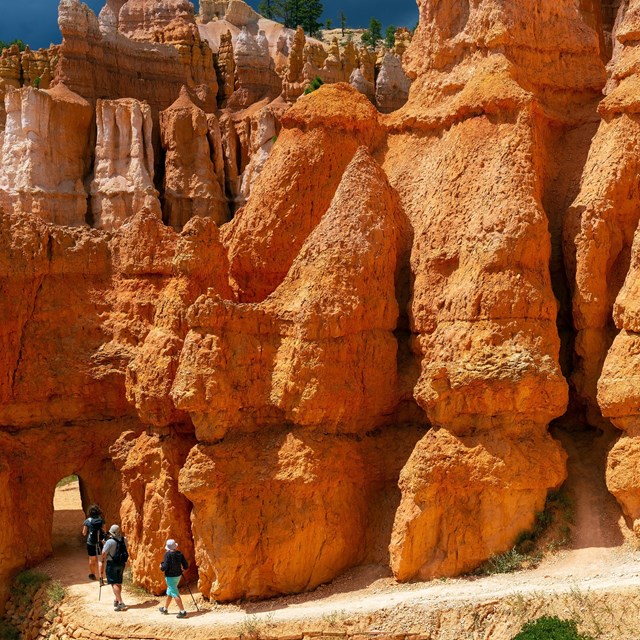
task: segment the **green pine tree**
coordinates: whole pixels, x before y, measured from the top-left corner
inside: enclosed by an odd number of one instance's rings
[[[375,49],[382,38],[382,27],[381,22],[374,17],[371,17],[368,29],[363,34],[361,38],[362,43],[367,46]]]
[[[258,12],[266,18],[280,22],[284,22],[285,4],[285,0],[261,0],[261,1],[258,7]]]
[[[283,7],[282,21],[286,27],[295,29],[299,26],[303,26],[302,14],[303,12],[304,0],[284,0]]]
[[[393,25],[389,25],[385,32],[385,47],[390,50],[394,48],[395,42],[395,37],[396,27]]]
[[[17,45],[20,51],[24,51],[27,45],[20,39],[16,39],[12,41],[7,42],[0,40],[0,53],[4,49],[12,46]]]
[[[343,11],[340,11],[339,16],[340,25],[341,29],[342,35],[344,38],[345,32],[347,19]]]
[[[303,0],[300,13],[301,23],[306,33],[312,36],[317,35],[321,27],[320,18],[324,10],[323,3],[319,0]]]
[[[261,0],[257,10],[265,17],[283,23],[287,28],[295,29],[301,25],[309,35],[317,34],[322,25],[319,21],[324,9],[321,0]]]

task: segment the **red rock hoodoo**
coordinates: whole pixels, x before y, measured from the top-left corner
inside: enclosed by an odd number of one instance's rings
[[[60,0],[61,45],[37,52],[8,49],[0,53],[0,528],[16,542],[10,553],[0,549],[0,604],[6,596],[7,577],[51,554],[52,494],[59,479],[77,472],[84,502],[99,500],[110,520],[120,520],[130,542],[134,580],[156,594],[164,589],[158,562],[166,537],[178,538],[204,595],[220,601],[304,592],[363,562],[383,564],[400,580],[458,575],[511,548],[566,476],[566,453],[548,429],[553,420],[624,431],[609,455],[607,484],[640,536],[639,296],[640,242],[638,28],[640,0],[606,4],[571,0],[454,2],[419,0],[420,23],[414,36],[400,29],[393,52],[318,40],[265,19],[240,0],[202,0],[199,17],[188,0],[108,0],[98,17],[78,0]],[[303,95],[316,75],[326,86]]]

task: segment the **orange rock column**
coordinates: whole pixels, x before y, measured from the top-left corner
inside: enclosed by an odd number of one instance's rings
[[[418,444],[400,477],[401,498],[390,545],[392,570],[400,580],[458,574],[511,547],[519,533],[531,527],[549,489],[560,485],[565,477],[565,453],[546,431],[549,421],[566,411],[568,389],[558,363],[560,343],[556,327],[557,304],[551,289],[549,220],[543,207],[549,135],[575,127],[593,105],[604,80],[598,37],[577,2],[514,2],[496,7],[493,2],[445,3],[420,0],[421,22],[405,58],[413,82],[407,105],[386,120],[391,130],[382,165],[399,194],[413,231],[411,250],[412,295],[409,310],[412,334],[411,347],[421,366],[412,393],[434,427]]]

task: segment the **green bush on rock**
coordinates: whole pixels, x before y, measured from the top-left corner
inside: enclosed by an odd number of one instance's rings
[[[534,621],[531,621],[524,624],[521,630],[512,640],[594,640],[591,636],[585,635],[578,632],[576,623],[572,620],[563,620],[557,617],[547,616],[543,616]]]

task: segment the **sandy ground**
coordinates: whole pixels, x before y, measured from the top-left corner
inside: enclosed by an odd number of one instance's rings
[[[446,623],[447,616],[455,618],[455,624],[462,625],[468,612],[474,611],[473,632],[442,632],[433,636],[440,638],[506,638],[511,621],[506,620],[516,607],[538,610],[561,605],[568,611],[574,604],[578,616],[582,615],[597,602],[608,608],[618,607],[618,614],[610,613],[613,626],[617,615],[628,621],[631,628],[640,629],[640,603],[634,594],[640,594],[640,555],[615,502],[604,486],[604,458],[614,436],[596,437],[592,434],[570,435],[559,433],[559,437],[569,454],[568,490],[576,497],[573,540],[570,548],[547,556],[537,568],[509,574],[430,581],[426,583],[397,584],[383,566],[361,567],[310,593],[258,602],[221,605],[205,602],[192,585],[199,612],[187,590],[182,592],[190,616],[183,621],[157,612],[162,599],[125,587],[123,594],[129,610],[121,613],[113,612],[111,588],[104,586],[100,601],[98,583],[87,580],[87,563],[80,531],[83,519],[77,483],[57,489],[55,500],[54,556],[40,567],[62,582],[67,589],[70,610],[81,615],[87,628],[117,628],[119,637],[136,638],[215,638],[263,633],[275,637],[302,630],[359,630],[370,635],[393,631],[421,632]],[[604,629],[602,637],[621,640],[640,637]],[[481,625],[478,617],[491,618],[499,609],[504,622]],[[625,608],[634,605],[633,616]]]

